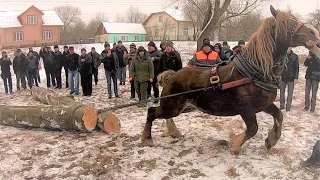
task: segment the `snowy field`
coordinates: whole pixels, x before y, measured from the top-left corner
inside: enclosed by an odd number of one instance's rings
[[[154,121],[153,136],[155,147],[142,147],[140,141],[140,135],[146,120],[146,108],[131,107],[113,112],[121,119],[121,133],[116,135],[110,135],[100,132],[95,132],[86,134],[73,132],[54,132],[35,129],[22,129],[0,125],[0,179],[110,179],[146,180],[155,179],[171,180],[188,179],[258,179],[320,179],[320,170],[304,169],[300,167],[300,162],[310,157],[314,143],[319,139],[320,119],[320,109],[318,106],[314,115],[303,111],[304,103],[305,67],[301,66],[299,79],[295,84],[294,98],[291,112],[283,112],[284,118],[282,136],[277,145],[268,151],[264,145],[264,140],[267,136],[268,131],[273,125],[273,120],[271,116],[264,113],[257,114],[259,130],[255,137],[245,143],[239,155],[231,155],[226,146],[219,144],[220,140],[229,140],[230,136],[244,131],[246,127],[240,116],[228,117],[216,117],[197,112],[181,115],[174,120],[184,137],[178,139],[163,136],[165,130],[165,123],[160,120]],[[129,102],[130,93],[122,90],[130,88],[128,82],[125,86],[119,86],[121,99],[107,99],[106,83],[102,66],[99,73],[99,84],[93,88],[93,97],[76,96],[76,100],[86,104],[90,104],[99,109]],[[28,90],[9,95],[4,95],[3,81],[0,81],[0,105],[42,105],[33,100]],[[175,47],[181,54],[185,65],[195,51],[195,42],[175,42]],[[99,53],[103,48],[103,44],[95,44],[93,45],[74,45],[77,52],[84,47],[88,49],[94,46]],[[305,55],[309,52],[302,48],[295,48],[294,51],[300,55]],[[43,69],[41,73],[42,82],[41,86],[45,86],[46,82]],[[68,89],[57,90],[62,95],[68,95]],[[148,43],[137,43],[137,45],[145,45]],[[125,43],[126,47],[131,43]],[[279,107],[279,101],[275,102]],[[320,90],[317,96],[320,97]],[[9,51],[11,56],[13,51]]]

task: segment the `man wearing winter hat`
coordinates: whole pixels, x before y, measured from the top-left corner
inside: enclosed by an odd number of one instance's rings
[[[130,68],[134,57],[135,57],[137,50],[136,46],[133,42],[131,45],[130,43],[130,51],[128,55],[128,60],[129,70],[130,72]],[[134,85],[134,81],[132,80],[130,81],[131,87],[131,94],[130,98],[133,99],[135,98],[135,94],[136,94]]]
[[[180,71],[178,70],[182,69],[182,63],[180,55],[174,48],[173,46],[173,42],[171,41],[167,41],[166,46],[165,52],[161,55],[159,67],[159,74],[167,70]]]
[[[148,95],[150,98],[151,94],[151,87],[153,88],[154,94],[155,99],[159,97],[159,90],[158,86],[157,77],[159,73],[160,60],[161,58],[162,52],[158,51],[157,47],[156,49],[156,44],[152,41],[151,40],[148,44],[148,48],[149,56],[150,56],[154,66],[154,81],[149,83],[148,88]],[[158,103],[158,100],[157,99],[153,102],[155,103]]]
[[[136,56],[135,56],[130,69],[130,76],[129,80],[131,81],[134,80],[135,85],[135,89],[137,93],[142,106],[146,106],[147,102],[147,92],[148,84],[149,82],[153,82],[154,76],[154,69],[153,64],[144,47],[140,46],[138,49]]]
[[[239,40],[238,45],[239,46],[235,46],[233,49],[233,54],[236,54],[240,52],[241,50],[245,45],[245,41],[243,40]]]
[[[163,52],[165,51],[166,41],[161,41],[160,48],[162,53]]]
[[[55,87],[60,89],[62,88],[61,73],[63,63],[64,59],[64,58],[63,54],[59,51],[59,48],[56,44],[54,47],[53,58],[54,56],[53,63],[54,61],[53,65],[55,78],[57,83],[57,87]]]
[[[222,45],[223,45],[223,52],[225,55],[228,60],[233,54],[233,51],[231,50],[229,45],[228,45],[227,41],[224,41]]]
[[[215,65],[216,64],[221,62],[221,60],[218,54],[214,51],[212,51],[210,41],[208,40],[203,42],[202,50],[196,53],[192,59],[188,62],[188,66],[192,66],[207,67],[211,67]]]

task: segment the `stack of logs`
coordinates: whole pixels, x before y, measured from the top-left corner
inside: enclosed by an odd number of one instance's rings
[[[46,104],[42,106],[8,106],[0,105],[0,124],[8,125],[18,127],[23,127],[42,128],[52,130],[84,131],[89,132],[95,129],[100,129],[109,134],[112,133],[116,133],[120,132],[120,122],[118,118],[107,110],[103,111],[98,111],[91,106],[80,103],[75,101],[73,96],[61,96],[52,90],[39,87],[33,87],[31,90],[31,94],[36,101]]]

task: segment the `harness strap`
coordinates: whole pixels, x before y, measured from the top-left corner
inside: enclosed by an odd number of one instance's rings
[[[242,78],[242,79],[234,81],[233,81],[226,83],[222,84],[222,88],[221,89],[223,90],[231,88],[240,86],[246,84],[251,83],[252,81],[252,79],[250,78]]]

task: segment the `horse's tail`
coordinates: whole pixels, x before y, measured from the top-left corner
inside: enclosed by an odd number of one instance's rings
[[[176,72],[172,70],[168,70],[163,72],[159,75],[158,74],[158,78],[157,76],[159,86],[164,87],[167,82],[172,75],[176,73]]]

